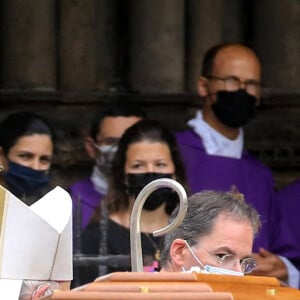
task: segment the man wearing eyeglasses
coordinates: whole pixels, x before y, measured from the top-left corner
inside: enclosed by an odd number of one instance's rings
[[[236,194],[232,192],[202,191],[189,197],[187,213],[181,225],[165,236],[164,245],[161,258],[162,266],[161,272],[167,271],[188,272],[194,271],[201,273],[227,274],[241,276],[252,272],[256,264],[252,254],[252,247],[254,238],[261,225],[257,211],[248,204]],[[171,215],[170,222],[177,216],[177,210]]]
[[[134,106],[127,103],[114,103],[112,104],[104,105],[95,115],[92,121],[89,134],[85,138],[85,148],[88,155],[95,163],[91,174],[89,177],[81,179],[73,183],[69,188],[70,193],[73,201],[73,211],[79,214],[78,209],[78,202],[80,202],[80,211],[82,228],[76,229],[85,229],[89,222],[93,214],[95,209],[99,204],[102,198],[106,195],[110,173],[111,162],[117,149],[117,144],[119,139],[126,129],[140,120],[146,117],[146,113],[135,104]],[[76,221],[76,215],[73,220]]]
[[[280,250],[289,246],[288,237],[276,235],[276,224],[279,220],[278,212],[274,208],[274,185],[271,171],[248,152],[244,148],[243,126],[247,124],[255,115],[255,111],[260,102],[261,92],[261,67],[259,59],[251,49],[241,44],[225,43],[213,47],[205,54],[202,66],[202,71],[198,81],[198,92],[203,100],[202,110],[197,111],[195,118],[188,122],[188,129],[177,133],[177,139],[186,168],[188,181],[191,193],[195,193],[204,189],[227,190],[234,184],[245,196],[246,201],[252,205],[259,213],[263,224],[262,229],[254,241],[253,249],[256,254],[257,265],[255,272],[260,275],[274,276],[283,281],[287,281],[291,286],[299,287],[299,273],[289,261],[270,252],[271,251],[279,255],[280,251],[272,247],[273,241],[280,239],[276,244]]]

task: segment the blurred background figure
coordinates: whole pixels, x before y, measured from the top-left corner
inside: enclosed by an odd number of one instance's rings
[[[285,235],[279,235],[278,216],[280,212],[275,210],[274,201],[274,183],[271,171],[248,151],[244,146],[244,133],[243,128],[255,117],[256,107],[260,103],[261,93],[261,63],[253,50],[245,45],[234,43],[223,43],[211,47],[206,53],[203,60],[201,74],[198,80],[198,92],[203,100],[202,110],[198,110],[196,116],[188,122],[189,129],[177,134],[177,139],[185,164],[189,186],[192,193],[198,192],[204,189],[222,190],[226,191],[234,184],[245,197],[246,201],[252,205],[260,214],[263,225],[254,242],[253,251],[257,253],[254,256],[257,261],[257,266],[253,273],[256,275],[275,276],[279,279],[295,287],[299,287],[299,271],[288,260],[282,257],[288,253],[280,251],[285,247],[289,247],[289,237]],[[275,238],[280,239],[281,249],[272,245]]]
[[[49,173],[54,152],[54,133],[48,121],[42,117],[32,112],[16,112],[8,115],[0,124],[0,154],[1,176],[0,180],[2,185],[24,202],[29,205],[37,200],[50,190],[51,186]]]
[[[276,226],[279,228],[279,232],[277,236],[275,236],[273,243],[273,248],[284,257],[288,257],[291,262],[300,270],[300,229],[299,207],[300,193],[300,179],[293,182],[284,188],[276,191],[275,196],[275,202],[277,209],[279,212],[279,219]],[[290,240],[288,246],[282,243],[282,236],[286,237],[286,240]],[[270,276],[278,277],[277,273],[270,273]],[[299,274],[295,273],[294,276],[295,280],[299,278]],[[273,257],[268,253],[265,255],[271,259]],[[270,269],[270,272],[274,272],[274,270]],[[298,285],[298,290],[300,287]],[[268,268],[268,265],[265,266]]]
[[[140,121],[126,130],[119,142],[119,146],[113,161],[111,181],[107,195],[104,202],[107,206],[108,213],[101,211],[98,213],[84,232],[82,238],[82,252],[86,254],[102,254],[100,247],[103,235],[107,246],[107,254],[130,254],[130,221],[131,211],[136,197],[143,187],[153,180],[160,178],[174,178],[186,188],[185,172],[177,146],[175,137],[170,130],[157,121],[147,119]],[[170,214],[178,204],[179,200],[175,192],[168,188],[162,188],[152,193],[145,202],[141,216],[141,237],[143,253],[144,271],[152,271],[159,269],[160,253],[162,247],[163,237],[153,237],[153,232],[167,225]],[[81,269],[81,284],[94,280],[98,274],[98,267],[91,267]],[[107,215],[107,228],[101,229],[99,224]],[[109,268],[106,272],[119,271],[125,271],[131,268]],[[105,209],[103,204],[101,210]]]
[[[79,217],[81,221],[82,230],[86,227],[91,218],[93,212],[107,191],[108,185],[108,180],[111,173],[111,163],[117,149],[118,141],[126,129],[141,119],[146,117],[146,113],[140,109],[137,105],[133,105],[121,103],[104,105],[96,114],[91,124],[89,134],[85,139],[85,148],[88,155],[94,162],[93,169],[90,176],[74,183],[69,188],[70,193],[73,200],[73,211],[75,212],[74,221]]]

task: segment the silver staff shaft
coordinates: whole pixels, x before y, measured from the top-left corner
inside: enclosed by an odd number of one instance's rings
[[[181,184],[176,181],[172,179],[166,178],[160,178],[162,179],[157,179],[151,182],[144,187],[138,195],[134,203],[133,208],[131,213],[130,226],[130,234],[131,256],[131,260],[132,272],[143,272],[143,261],[142,254],[141,237],[140,222],[142,209],[145,202],[151,193],[160,188],[165,188],[165,187],[173,189],[178,195],[180,201],[179,206],[179,210],[177,215],[173,222],[162,228],[153,232],[153,236],[160,236],[169,232],[180,225],[185,216],[187,209],[187,195],[185,190]]]

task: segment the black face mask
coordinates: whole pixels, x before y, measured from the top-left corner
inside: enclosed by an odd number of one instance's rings
[[[233,92],[227,91],[219,91],[217,94],[217,100],[212,106],[214,113],[220,122],[232,128],[237,128],[241,127],[246,124],[249,120],[255,116],[255,108],[256,98],[245,91],[245,90],[241,89]]]
[[[156,179],[165,178],[172,178],[172,174],[164,173],[127,173],[127,182],[126,186],[128,193],[132,196],[137,197],[139,193],[147,184]],[[176,196],[173,190],[169,188],[160,188],[149,195],[144,204],[143,209],[149,210],[151,211],[156,209],[166,202],[171,198],[173,199],[175,195]]]

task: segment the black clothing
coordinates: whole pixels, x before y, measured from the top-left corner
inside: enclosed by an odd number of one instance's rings
[[[109,219],[108,219],[106,235],[107,235],[107,254],[119,254],[130,255],[130,233],[129,229],[124,227]],[[149,234],[141,233],[141,241],[142,245],[143,261],[144,266],[151,266],[157,258],[163,245],[163,237],[154,237],[153,234]],[[82,244],[82,254],[91,254],[96,255],[100,253],[99,248],[101,237],[100,223],[94,223],[89,225],[83,233],[81,242]],[[90,266],[88,267],[80,267],[79,275],[80,279],[80,285],[93,281],[94,279],[98,277],[98,266]],[[119,266],[121,267],[116,268],[108,267],[108,273],[119,271],[131,271],[130,262],[128,262],[129,267]]]

